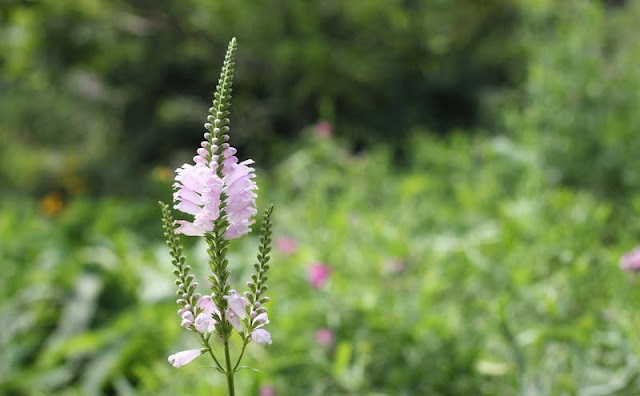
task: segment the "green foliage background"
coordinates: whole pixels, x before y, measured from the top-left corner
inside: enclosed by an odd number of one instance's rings
[[[640,120],[639,28],[640,4],[635,1],[343,1],[59,1],[0,2],[0,139],[0,189],[3,193],[0,208],[0,395],[201,395],[224,392],[223,377],[204,367],[204,359],[176,371],[165,356],[198,343],[178,326],[170,261],[163,242],[156,200],[170,197],[171,168],[190,160],[203,132],[202,127],[227,40],[235,35],[239,42],[231,136],[241,155],[259,161],[260,207],[275,203],[276,237],[293,237],[299,245],[292,255],[275,250],[270,281],[272,346],[250,348],[248,363],[262,372],[242,371],[238,377],[240,394],[257,395],[260,387],[274,387],[277,395],[639,395],[638,280],[616,268],[620,255],[639,244]],[[249,236],[232,244],[232,278],[239,283],[248,278],[258,238]],[[334,269],[327,285],[317,290],[310,287],[305,273],[312,262],[324,262]],[[204,280],[206,247],[187,238],[189,262]],[[317,344],[313,334],[323,327],[335,332],[335,341],[328,347]],[[322,119],[331,122],[334,135],[322,138],[313,125]]]

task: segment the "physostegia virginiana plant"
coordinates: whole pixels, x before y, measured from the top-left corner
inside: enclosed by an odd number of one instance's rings
[[[248,343],[271,344],[270,333],[264,327],[269,321],[264,304],[270,300],[265,296],[271,237],[271,221],[272,205],[266,209],[261,229],[259,252],[254,266],[255,272],[247,283],[248,291],[241,294],[230,285],[227,255],[229,242],[250,232],[257,211],[255,202],[257,189],[252,160],[238,161],[236,149],[229,145],[229,115],[236,44],[235,37],[229,44],[221,74],[205,128],[204,140],[193,159],[195,164],[185,164],[176,170],[173,199],[175,209],[193,217],[192,221],[182,220],[174,221],[169,205],[161,202],[164,233],[172,258],[176,280],[181,325],[199,338],[201,348],[182,351],[168,357],[168,361],[179,368],[206,353],[213,359],[215,368],[226,376],[229,395],[234,396],[234,374],[241,368],[240,363]],[[198,285],[190,271],[191,267],[185,263],[185,258],[178,234],[205,238],[208,246],[211,294],[196,292]],[[230,348],[230,338],[237,333],[241,340],[241,349],[233,357]]]

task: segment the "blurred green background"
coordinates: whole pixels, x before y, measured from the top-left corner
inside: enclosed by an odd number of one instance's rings
[[[640,243],[640,40],[640,2],[628,0],[470,0],[252,1],[182,0],[0,0],[0,266],[0,395],[224,395],[224,380],[201,359],[177,371],[166,360],[169,353],[198,346],[198,340],[179,326],[170,261],[163,239],[157,200],[170,200],[173,169],[190,160],[202,137],[205,118],[229,38],[239,39],[230,134],[242,157],[257,161],[260,208],[274,202],[276,227],[269,304],[273,345],[250,347],[246,363],[262,371],[242,371],[237,378],[241,395],[640,395],[640,292],[636,278],[617,269],[620,256]],[[233,281],[240,285],[249,277],[258,241],[251,235],[232,244],[231,267]],[[201,241],[186,237],[188,260],[204,281],[207,254]],[[307,271],[318,262],[332,268],[327,283],[318,288],[310,286]]]

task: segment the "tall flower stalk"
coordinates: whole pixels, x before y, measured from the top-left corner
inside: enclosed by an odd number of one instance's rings
[[[178,368],[205,354],[209,355],[218,371],[225,375],[229,396],[235,396],[234,374],[242,368],[240,364],[248,345],[252,342],[259,344],[271,344],[271,335],[264,327],[269,321],[265,305],[270,299],[266,296],[269,265],[273,206],[269,206],[265,211],[260,232],[260,246],[251,280],[246,283],[248,290],[241,294],[230,284],[227,255],[230,242],[249,233],[255,221],[257,189],[252,160],[239,161],[236,155],[237,150],[229,144],[230,123],[229,119],[236,44],[235,37],[229,44],[213,101],[204,127],[207,131],[192,164],[185,164],[176,170],[172,208],[194,217],[192,220],[173,220],[170,205],[160,202],[164,233],[171,256],[176,278],[178,313],[181,319],[181,326],[198,335],[201,348],[185,350],[169,356],[169,362]],[[198,285],[184,256],[179,234],[205,238],[208,248],[210,274],[208,278],[211,292],[203,294],[196,292]],[[230,339],[235,333],[240,337],[241,349],[234,355],[230,345]],[[222,357],[215,351],[222,347]]]

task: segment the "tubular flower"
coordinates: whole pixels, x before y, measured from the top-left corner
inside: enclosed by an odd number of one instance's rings
[[[185,365],[189,363],[201,355],[207,350],[203,349],[192,349],[188,350],[182,351],[168,357],[168,361],[175,367],[178,368]]]
[[[227,296],[223,297],[228,301],[229,307],[225,313],[226,317],[228,320],[238,332],[243,332],[244,330],[242,321],[246,318],[247,314],[246,309],[249,303],[246,299],[239,294],[236,290],[232,289]]]
[[[253,341],[259,344],[271,344],[272,342],[270,334],[268,331],[260,328],[255,330],[251,333],[251,337]]]
[[[211,296],[206,295],[201,298],[199,302],[199,306],[202,311],[194,320],[193,325],[196,329],[200,333],[204,334],[208,332],[210,333],[214,331],[215,325],[217,322],[212,315],[215,311],[219,316],[219,311],[212,300]]]

